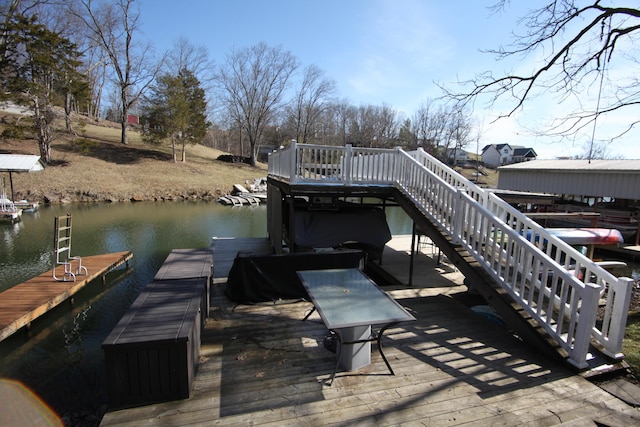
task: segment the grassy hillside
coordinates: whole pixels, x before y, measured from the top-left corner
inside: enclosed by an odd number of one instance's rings
[[[179,162],[174,164],[170,145],[154,146],[142,143],[140,136],[136,131],[129,131],[129,145],[120,144],[120,127],[112,122],[89,123],[82,120],[76,122],[75,129],[80,136],[76,137],[61,130],[56,134],[52,149],[53,165],[48,166],[43,172],[28,174],[14,174],[13,179],[16,200],[26,199],[33,201],[53,203],[106,201],[152,200],[212,199],[229,192],[235,183],[241,184],[266,175],[266,164],[255,168],[242,164],[229,164],[216,159],[224,152],[199,145],[187,146],[186,163]],[[24,134],[7,137],[5,130],[11,130],[18,116],[0,111],[0,134],[5,134],[0,140],[0,153],[27,154],[39,154],[36,138],[23,128]],[[485,173],[477,177],[477,168],[456,168],[462,175],[484,187],[495,187],[497,180],[497,171],[483,168]],[[10,193],[8,173],[0,173],[6,180],[6,192]],[[27,125],[27,120],[21,119],[23,125]],[[63,127],[63,120],[58,120],[59,125]]]
[[[186,146],[186,162],[174,163],[170,145],[153,146],[142,143],[139,134],[134,131],[129,132],[129,145],[120,144],[120,129],[111,122],[97,124],[79,124],[76,128],[80,136],[75,137],[64,132],[58,132],[52,145],[52,156],[54,164],[45,168],[43,172],[13,174],[14,199],[54,203],[84,201],[172,200],[187,199],[210,199],[229,192],[234,184],[246,182],[266,175],[266,164],[255,168],[242,164],[231,164],[217,160],[221,151],[198,145]],[[26,131],[24,138],[6,137],[0,138],[0,153],[25,154],[39,154],[36,139]],[[15,122],[16,116],[6,113],[0,113],[0,134]],[[8,173],[0,173],[0,178],[4,177],[6,193],[10,193]]]
[[[455,170],[466,178],[475,183],[481,187],[490,188],[497,188],[498,174],[497,170],[483,167],[479,169],[473,166],[468,166],[466,167],[456,167]],[[481,171],[481,173],[477,172]]]

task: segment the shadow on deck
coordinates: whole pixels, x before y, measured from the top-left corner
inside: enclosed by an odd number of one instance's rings
[[[391,375],[377,352],[372,352],[372,364],[353,372],[339,372],[331,387],[326,385],[335,362],[335,355],[323,347],[323,340],[328,332],[315,312],[307,321],[301,321],[311,308],[308,302],[236,306],[224,296],[223,271],[215,272],[218,258],[227,259],[214,245],[214,275],[218,283],[212,289],[210,318],[202,336],[201,356],[192,394],[189,399],[107,413],[102,425],[306,425],[390,425],[413,424],[449,425],[561,425],[630,425],[640,423],[639,412],[563,366],[533,351],[507,331],[474,313],[452,297],[463,289],[460,274],[448,263],[442,264],[443,273],[434,270],[434,259],[420,259],[424,269],[411,287],[391,286],[384,288],[417,318],[416,322],[397,325],[386,333],[383,342],[386,354],[396,373]],[[385,263],[391,269],[394,250],[400,260],[403,250],[385,249]]]

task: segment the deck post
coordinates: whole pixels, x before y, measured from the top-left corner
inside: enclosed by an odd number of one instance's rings
[[[584,369],[588,367],[586,359],[589,348],[592,329],[596,319],[599,295],[599,287],[590,283],[586,283],[582,297],[582,305],[580,309],[580,317],[575,331],[574,340],[572,345],[568,362],[580,369]]]
[[[465,219],[464,215],[460,214],[461,210],[463,206],[462,199],[462,189],[458,189],[455,193],[453,203],[454,201],[454,206],[450,209],[454,216],[452,223],[453,228],[451,236],[453,244],[459,244],[461,241],[461,236],[463,236],[463,224]]]
[[[351,144],[347,144],[345,147],[345,154],[344,165],[343,176],[345,185],[352,185],[352,173],[351,169],[352,163],[353,153]]]
[[[392,165],[392,169],[390,172],[389,178],[391,182],[397,181],[397,178],[402,172],[404,170],[403,165],[406,160],[402,155],[403,150],[399,147],[396,147],[395,152],[393,159]],[[410,156],[410,158],[415,159]]]
[[[291,152],[289,169],[290,167],[290,175],[289,177],[291,184],[295,184],[298,180],[297,165],[297,159],[298,155],[297,150],[297,142],[292,139],[290,148]]]
[[[618,284],[621,289],[613,290],[609,288],[608,292],[615,292],[611,309],[610,322],[607,329],[602,331],[605,335],[604,341],[605,345],[603,351],[609,356],[616,359],[622,359],[624,356],[622,352],[622,344],[626,327],[629,306],[633,289],[635,282],[632,278],[621,277]]]

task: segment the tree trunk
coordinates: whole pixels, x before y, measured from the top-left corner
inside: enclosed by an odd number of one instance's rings
[[[121,143],[126,145],[128,144],[127,125],[127,116],[124,112],[122,115],[121,122]]]
[[[51,144],[50,126],[48,120],[46,107],[44,111],[40,104],[38,97],[34,97],[33,100],[34,124],[35,124],[38,137],[38,143],[41,160],[46,164],[50,164],[52,160],[51,155]]]
[[[71,119],[71,111],[72,97],[71,93],[66,93],[65,98],[64,108],[65,112],[65,124],[67,132],[71,133],[77,136],[77,135],[73,129]]]
[[[120,93],[121,99],[122,112],[121,123],[121,143],[127,145],[128,143],[127,127],[128,123],[128,116],[129,106],[125,84],[121,88],[121,95]]]
[[[42,143],[44,142],[39,142],[39,150],[41,159],[44,163],[48,165],[51,164],[52,160],[51,153],[51,148],[50,144]]]
[[[251,143],[250,146],[250,154],[249,163],[250,165],[255,167],[257,162],[256,157],[257,159],[257,153],[258,145],[255,143]]]

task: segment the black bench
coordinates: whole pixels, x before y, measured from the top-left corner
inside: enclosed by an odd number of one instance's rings
[[[102,344],[107,370],[109,402],[112,407],[132,406],[164,401],[181,399],[189,397],[193,379],[198,364],[202,330],[208,313],[211,276],[212,254],[210,249],[173,250],[152,282],[147,285]]]

